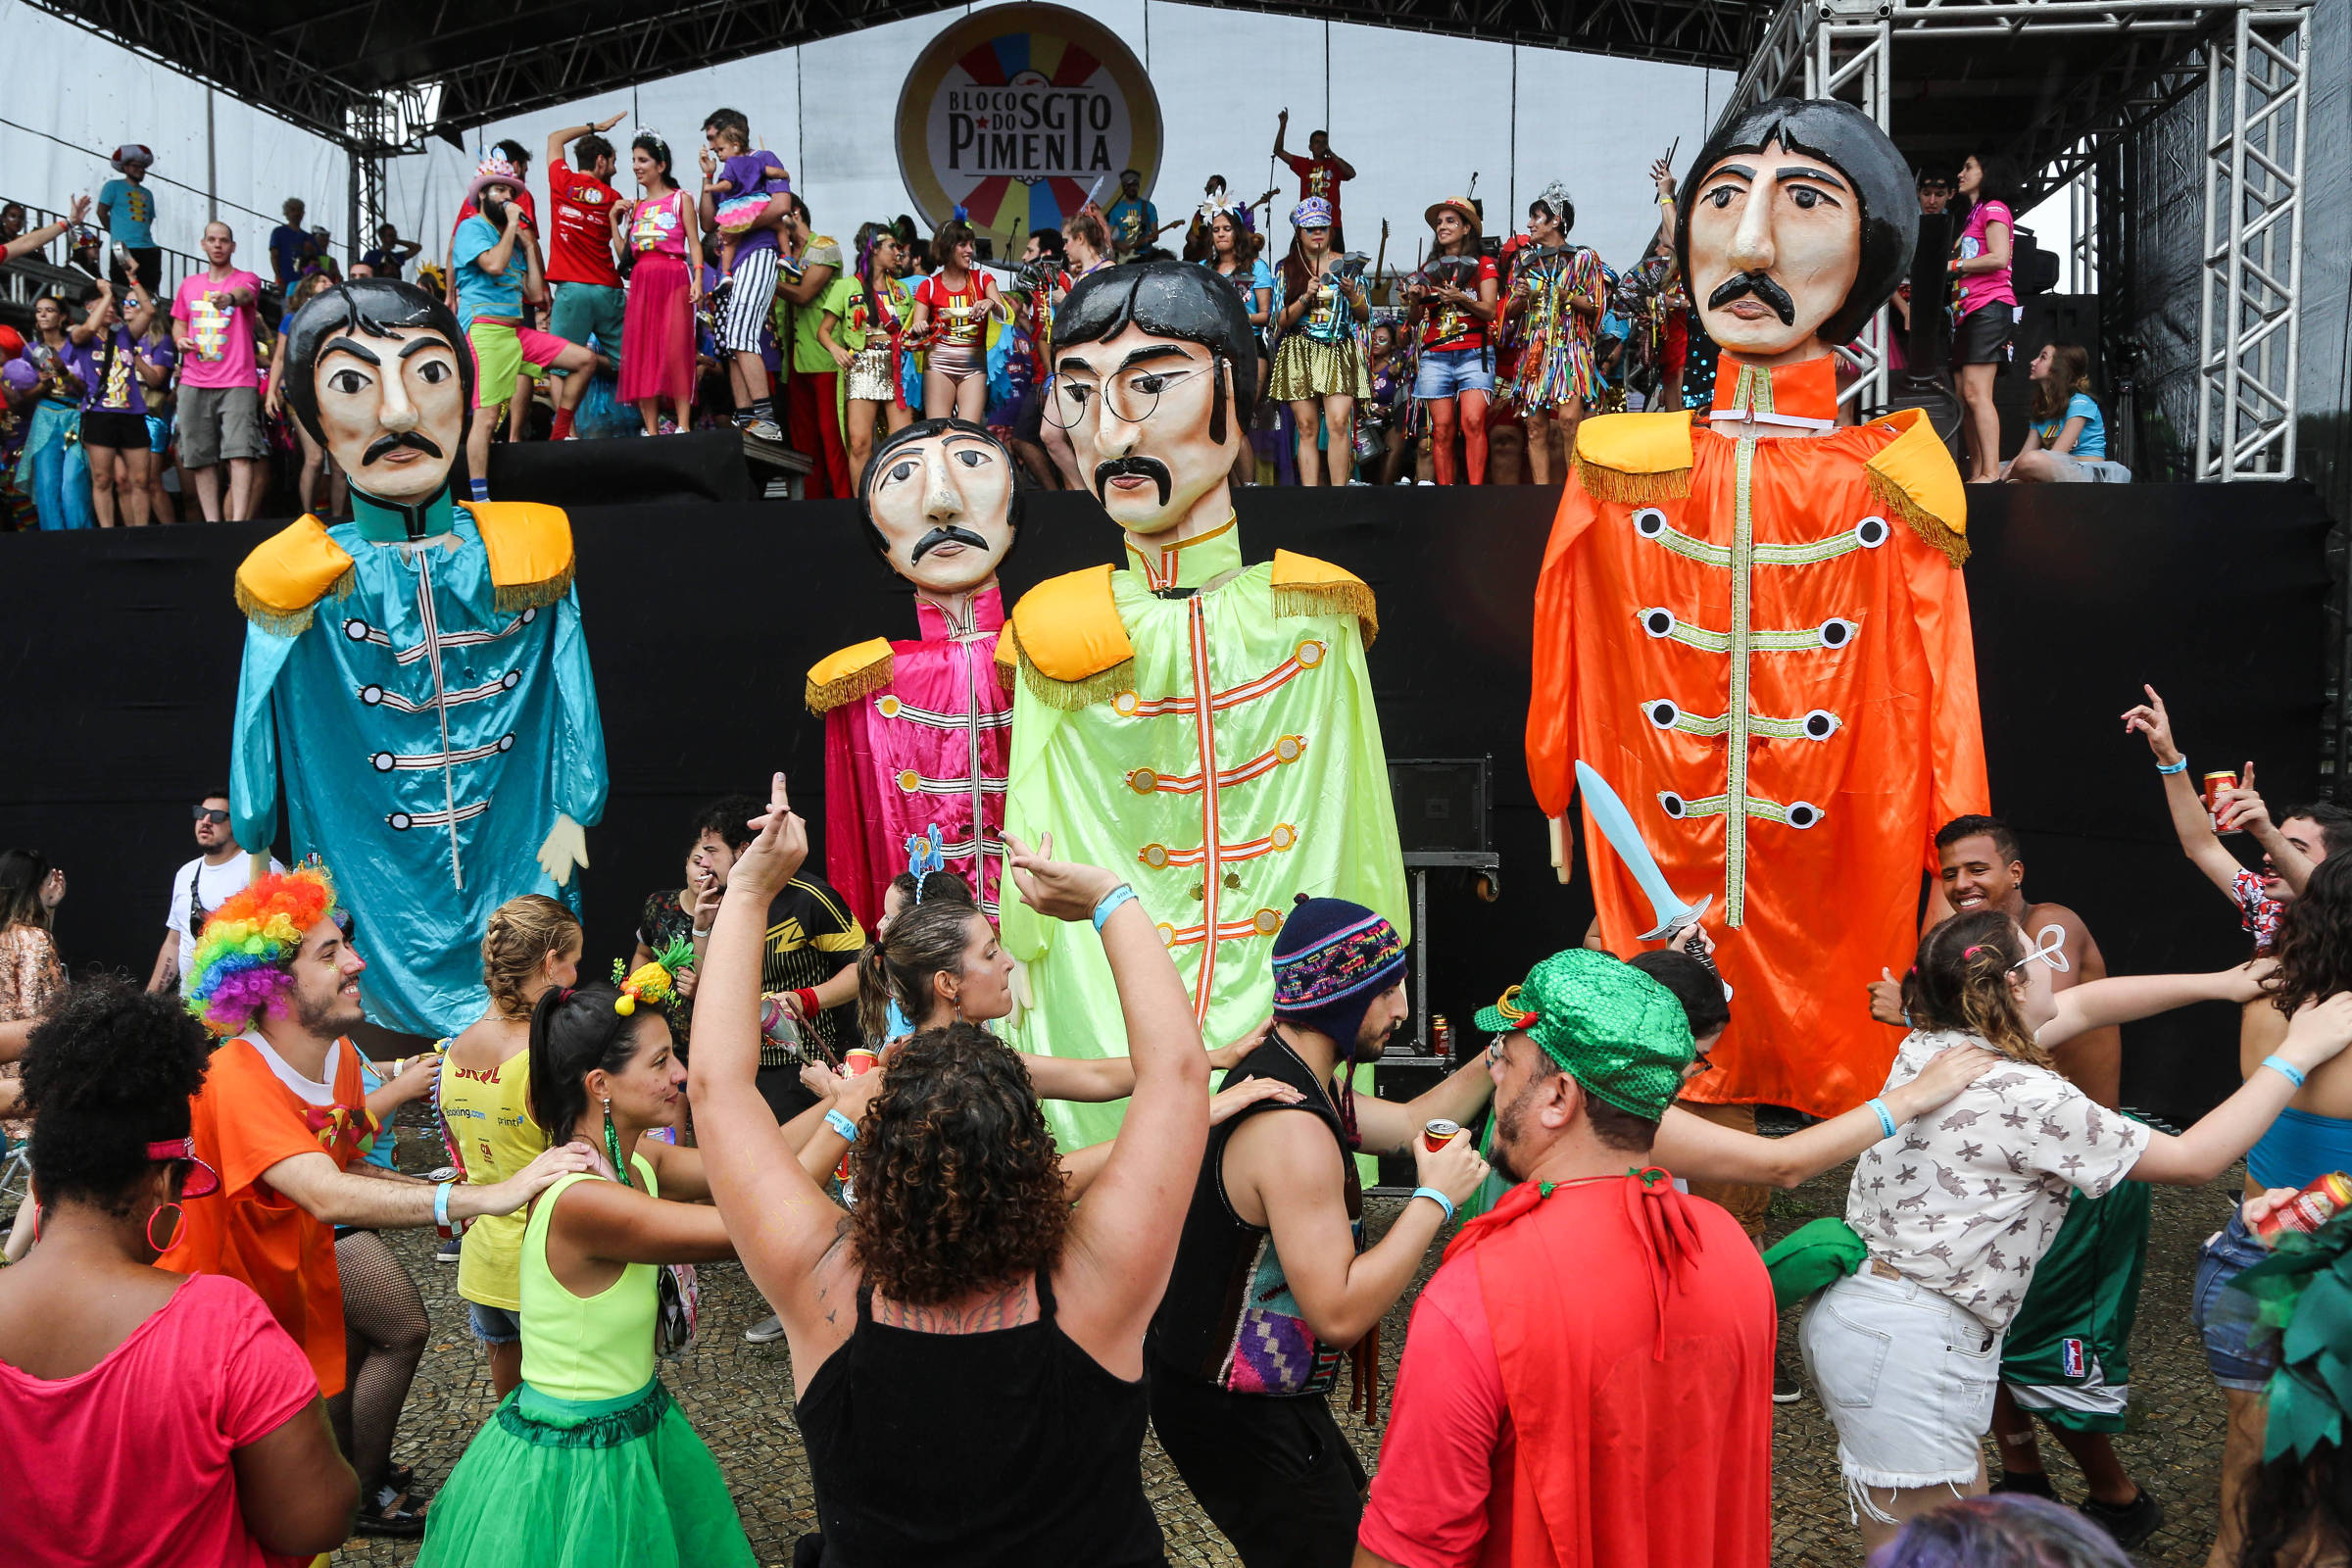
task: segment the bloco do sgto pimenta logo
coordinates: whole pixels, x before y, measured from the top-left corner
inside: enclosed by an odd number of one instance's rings
[[[1083,14],[1052,5],[1010,5],[976,12],[944,30],[919,56],[903,86],[896,122],[899,155],[907,189],[931,226],[945,223],[960,205],[971,226],[1008,249],[1018,235],[1062,223],[1090,198],[1106,206],[1118,199],[1120,172],[1135,168],[1148,194],[1154,180],[1161,145],[1161,122],[1155,95],[1136,59],[1117,36]]]

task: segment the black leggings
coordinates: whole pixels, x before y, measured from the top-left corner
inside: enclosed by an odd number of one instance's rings
[[[346,1325],[347,1375],[345,1391],[328,1403],[336,1434],[359,1478],[363,1508],[371,1508],[384,1480],[398,1422],[427,1338],[427,1321],[420,1295],[399,1258],[375,1232],[356,1229],[335,1242]]]

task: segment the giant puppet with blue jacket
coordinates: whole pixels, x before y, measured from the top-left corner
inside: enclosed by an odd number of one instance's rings
[[[485,1005],[478,947],[491,910],[512,897],[540,892],[578,906],[574,867],[586,864],[584,828],[600,820],[608,785],[603,732],[573,581],[574,550],[564,512],[536,504],[457,503],[450,474],[473,412],[473,364],[457,319],[423,290],[394,280],[355,279],[317,295],[284,324],[278,377],[297,418],[348,476],[355,520],[330,527],[308,514],[256,549],[237,570],[235,597],[248,621],[233,738],[231,807],[240,843],[265,847],[275,839],[282,780],[295,855],[322,854],[358,918],[368,967],[359,981],[371,1019],[404,1032],[449,1034],[472,1022]]]

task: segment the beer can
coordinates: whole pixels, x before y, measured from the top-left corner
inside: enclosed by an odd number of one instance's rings
[[[1451,1056],[1451,1028],[1448,1019],[1444,1014],[1433,1014],[1430,1021],[1430,1035],[1433,1054],[1442,1056]]]
[[[1440,1151],[1462,1131],[1459,1124],[1449,1119],[1434,1118],[1426,1122],[1423,1135],[1425,1149],[1432,1152]]]
[[[2218,810],[2218,797],[2221,791],[2237,788],[2238,779],[2234,769],[2205,773],[2203,781],[2203,803],[2209,815],[2215,815]]]
[[[2352,1206],[2352,1176],[2342,1172],[2332,1172],[2322,1176],[2255,1224],[2252,1228],[2265,1239],[2274,1239],[2281,1232],[2315,1233],[2332,1216]]]
[[[873,1069],[877,1064],[877,1054],[869,1048],[851,1048],[843,1053],[843,1071],[850,1076],[859,1076]]]

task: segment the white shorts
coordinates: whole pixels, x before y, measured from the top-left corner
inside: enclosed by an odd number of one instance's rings
[[[1964,1488],[1977,1477],[1999,1379],[2001,1336],[1947,1298],[1910,1280],[1886,1277],[1875,1260],[1822,1293],[1805,1312],[1798,1337],[1804,1361],[1838,1432],[1839,1464],[1856,1510],[1885,1518],[1861,1489]]]
[[[2109,461],[2079,459],[2067,454],[2047,453],[2057,482],[2130,483],[2132,478],[2131,471],[2125,465]]]
[[[770,317],[778,280],[778,254],[772,246],[737,254],[726,312],[719,335],[722,348],[735,353],[758,353],[760,348],[760,335]]]

